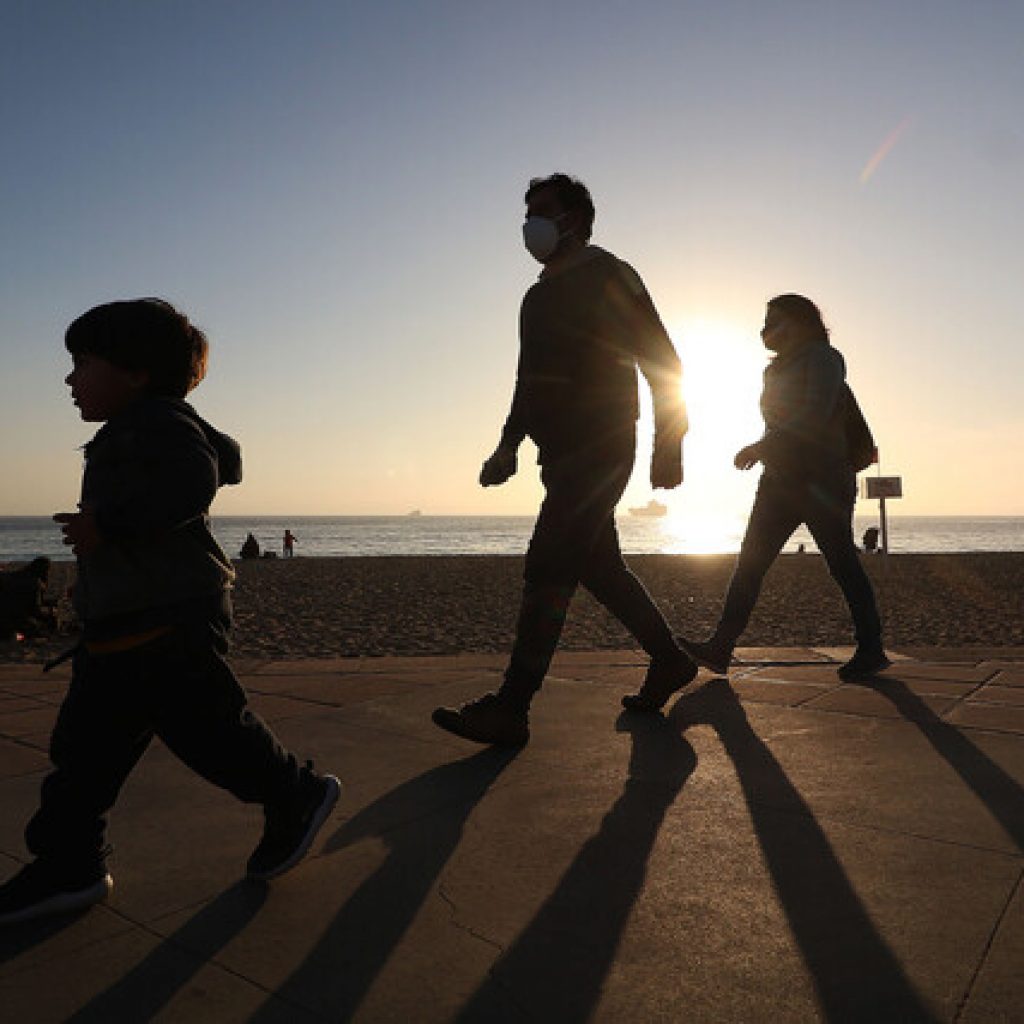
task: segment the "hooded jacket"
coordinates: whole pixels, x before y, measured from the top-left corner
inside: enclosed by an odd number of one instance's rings
[[[80,508],[93,513],[101,540],[95,549],[79,558],[73,601],[89,638],[109,637],[182,621],[221,603],[235,576],[231,564],[209,530],[208,510],[219,486],[241,481],[241,452],[236,442],[207,423],[184,400],[153,396],[141,399],[108,421],[85,447],[85,462]]]

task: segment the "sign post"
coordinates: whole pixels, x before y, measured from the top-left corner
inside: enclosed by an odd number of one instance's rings
[[[902,498],[902,478],[897,476],[877,476],[864,478],[864,496],[869,499],[878,498],[880,507],[881,541],[881,549],[883,554],[888,554],[888,537],[886,507],[886,498]]]

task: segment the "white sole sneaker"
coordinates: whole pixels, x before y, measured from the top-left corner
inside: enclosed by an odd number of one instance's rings
[[[105,900],[113,890],[113,878],[107,873],[104,877],[85,889],[57,893],[17,910],[0,915],[0,926],[12,925],[40,918],[83,910]]]
[[[317,834],[336,804],[340,796],[341,786],[339,779],[332,775],[323,775],[323,780],[326,784],[324,797],[316,809],[305,834],[290,856],[272,867],[262,871],[249,870],[246,875],[251,880],[268,881],[285,873],[297,865],[307,854]]]

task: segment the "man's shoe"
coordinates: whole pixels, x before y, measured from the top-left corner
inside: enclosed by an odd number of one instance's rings
[[[302,771],[298,795],[284,807],[265,807],[265,827],[263,836],[250,857],[247,866],[247,877],[254,880],[267,881],[288,871],[301,861],[338,800],[342,784],[332,775],[317,776],[308,764]]]
[[[651,661],[643,684],[636,694],[623,696],[622,706],[628,710],[656,713],[660,711],[671,695],[681,689],[694,679],[698,671],[697,664],[681,650],[673,657],[655,659]]]
[[[723,676],[727,675],[733,652],[734,644],[726,640],[712,639],[704,642],[692,641],[680,637],[679,642],[684,651],[699,665],[710,670],[717,675]]]
[[[879,643],[866,646],[859,645],[851,659],[838,669],[837,673],[842,681],[850,681],[870,677],[890,666],[893,662],[886,656],[883,646]]]
[[[47,916],[83,910],[105,899],[112,890],[113,880],[102,863],[85,870],[70,872],[37,860],[27,865],[0,887],[0,926],[16,924]]]
[[[468,702],[458,709],[439,707],[432,713],[432,721],[440,727],[463,738],[483,744],[503,746],[523,746],[529,741],[528,711],[495,693],[488,693],[476,700]]]

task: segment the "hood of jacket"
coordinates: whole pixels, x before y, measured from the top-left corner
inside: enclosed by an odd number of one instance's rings
[[[242,479],[241,447],[232,437],[218,430],[200,416],[192,406],[182,399],[160,396],[153,396],[134,403],[118,415],[106,423],[84,447],[86,457],[113,434],[147,428],[171,417],[186,420],[199,429],[216,455],[218,478],[218,486],[239,484]]]

